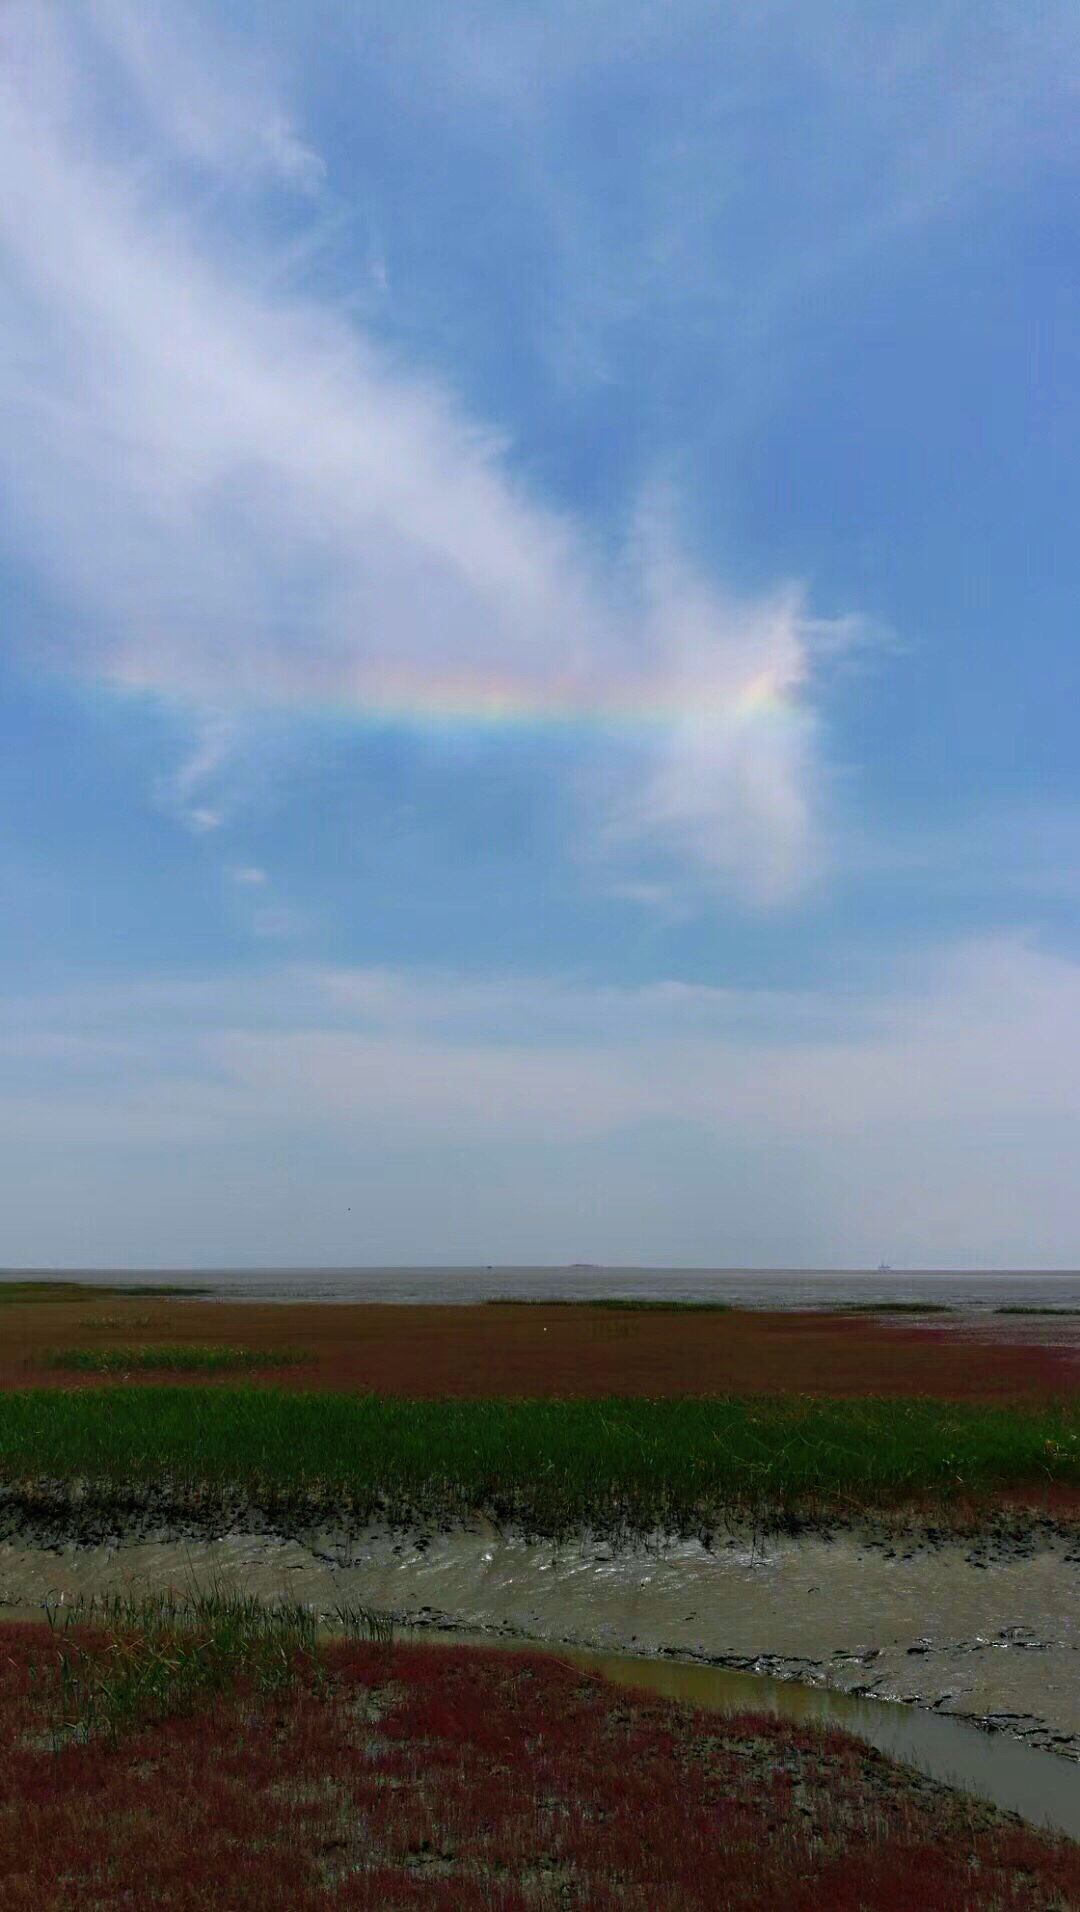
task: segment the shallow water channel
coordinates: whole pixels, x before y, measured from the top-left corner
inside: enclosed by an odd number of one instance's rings
[[[790,1680],[674,1660],[601,1653],[547,1642],[495,1642],[514,1650],[543,1651],[589,1669],[617,1684],[721,1713],[764,1712],[802,1724],[827,1725],[856,1735],[890,1758],[913,1767],[935,1781],[958,1788],[1037,1825],[1080,1839],[1080,1774],[1073,1763],[1000,1735],[991,1736],[968,1723],[898,1703],[867,1700]],[[454,1633],[433,1637],[491,1647],[490,1636]]]

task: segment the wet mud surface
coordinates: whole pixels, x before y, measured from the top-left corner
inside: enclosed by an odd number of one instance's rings
[[[527,1539],[480,1520],[442,1532],[400,1532],[374,1525],[354,1530],[335,1522],[268,1531],[269,1522],[238,1506],[217,1520],[162,1524],[151,1507],[119,1517],[87,1508],[78,1518],[0,1498],[0,1617],[25,1617],[45,1603],[113,1592],[139,1593],[215,1582],[227,1588],[311,1602],[332,1622],[335,1606],[360,1604],[392,1611],[400,1625],[508,1639],[531,1639],[751,1672],[870,1699],[902,1701],[1015,1737],[1028,1745],[1080,1761],[1080,1536],[1046,1522],[960,1537],[929,1531],[850,1528],[767,1535],[733,1532],[706,1545],[660,1537],[618,1545],[584,1536],[562,1543]]]

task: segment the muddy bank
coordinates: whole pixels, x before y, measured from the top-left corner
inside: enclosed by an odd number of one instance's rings
[[[38,1497],[36,1516],[9,1495],[0,1500],[0,1618],[93,1593],[181,1588],[190,1580],[314,1603],[331,1621],[335,1605],[360,1603],[393,1611],[401,1625],[549,1641],[723,1666],[878,1699],[900,1700],[1016,1736],[1030,1745],[1080,1760],[1080,1542],[1075,1533],[1044,1523],[1018,1523],[964,1538],[931,1531],[878,1528],[719,1535],[712,1544],[658,1537],[617,1546],[584,1536],[565,1543],[528,1539],[481,1520],[443,1532],[398,1531],[372,1524],[354,1532],[336,1521],[268,1531],[256,1510],[238,1508],[177,1524],[145,1504],[125,1515],[88,1505],[81,1520]]]

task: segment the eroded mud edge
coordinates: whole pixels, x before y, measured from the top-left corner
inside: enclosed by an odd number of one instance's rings
[[[486,1507],[464,1513],[459,1506],[411,1505],[403,1495],[366,1497],[362,1506],[331,1496],[282,1494],[254,1500],[248,1492],[159,1480],[124,1483],[66,1477],[0,1481],[0,1541],[17,1537],[41,1545],[120,1543],[139,1539],[204,1540],[242,1532],[296,1539],[315,1529],[348,1532],[379,1526],[398,1533],[430,1534],[486,1522],[501,1532],[519,1532],[526,1538],[564,1542],[575,1535],[560,1534],[546,1524],[521,1523],[510,1510]],[[777,1508],[766,1504],[752,1514],[725,1508],[703,1511],[664,1532],[668,1540],[696,1539],[707,1547],[784,1538],[855,1536],[872,1546],[929,1548],[962,1546],[978,1557],[1025,1556],[1043,1545],[1063,1544],[1080,1554],[1080,1514],[1063,1516],[1018,1503],[987,1510],[945,1509],[937,1516],[900,1507],[848,1513]],[[587,1530],[600,1542],[622,1546],[656,1542],[656,1529],[644,1536],[638,1524],[614,1511],[604,1526]]]

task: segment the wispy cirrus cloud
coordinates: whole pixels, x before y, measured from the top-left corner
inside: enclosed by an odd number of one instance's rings
[[[639,513],[618,557],[601,557],[586,523],[540,498],[516,477],[513,448],[469,413],[448,383],[379,346],[331,303],[275,274],[274,212],[251,195],[313,193],[320,162],[274,99],[244,73],[215,76],[221,52],[187,16],[103,0],[80,15],[17,4],[5,14],[0,129],[8,162],[0,225],[5,291],[0,307],[0,483],[10,544],[66,607],[52,662],[188,711],[195,742],[165,790],[195,829],[215,828],[222,814],[213,786],[234,726],[258,711],[331,708],[382,723],[568,727],[604,774],[591,782],[594,836],[629,857],[640,844],[698,870],[705,882],[767,904],[798,893],[821,863],[825,796],[819,723],[821,664],[839,630],[809,618],[801,591],[786,584],[754,601],[734,596],[679,554],[670,514]],[[191,166],[214,180],[214,195],[189,190]]]
[[[469,141],[513,177],[519,210],[542,234],[550,287],[535,345],[571,389],[622,378],[626,330],[644,322],[662,337],[701,338],[731,419],[758,418],[801,364],[797,335],[877,261],[887,273],[929,227],[978,205],[1040,164],[1071,154],[1080,58],[1080,16],[1069,0],[872,8],[853,0],[776,0],[720,10],[708,0],[627,0],[516,6],[497,0],[471,0],[452,9],[436,36],[416,10],[387,6],[366,14],[355,35],[383,66],[406,114],[415,97],[437,101],[430,118],[441,129],[466,127]],[[581,191],[583,151],[603,189]]]

